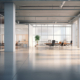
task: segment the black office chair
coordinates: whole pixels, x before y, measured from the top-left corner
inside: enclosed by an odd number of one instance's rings
[[[72,47],[72,39],[70,42],[70,43]]]
[[[71,45],[72,47],[72,41],[71,39],[70,44],[67,44],[67,46]],[[69,42],[68,41],[68,43],[69,43]]]
[[[62,47],[64,43],[62,41],[61,45]]]
[[[55,45],[55,40],[52,40],[52,44],[49,45],[50,47]]]

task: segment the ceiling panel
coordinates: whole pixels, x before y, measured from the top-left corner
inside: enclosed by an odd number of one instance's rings
[[[73,16],[77,16],[80,12],[80,1],[66,1],[62,8],[60,8],[61,5],[63,1],[16,1],[14,2],[16,6],[16,14],[17,18],[16,16],[16,21],[25,22],[54,22],[52,21],[56,22],[54,21],[60,22],[64,22],[62,23],[67,22],[73,18],[75,17]],[[4,8],[4,4],[0,3],[0,9],[3,9]],[[57,16],[55,17],[48,17],[50,16]],[[42,17],[39,17],[40,15]],[[36,10],[33,9],[38,9]],[[49,9],[54,9],[52,10]],[[36,17],[37,15],[38,17]],[[26,10],[27,9],[29,10]],[[38,10],[39,9],[41,10]],[[46,10],[47,9],[49,10]],[[44,17],[45,16],[47,17]]]

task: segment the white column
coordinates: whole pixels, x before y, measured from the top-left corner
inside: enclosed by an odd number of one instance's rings
[[[78,48],[80,48],[80,17],[78,20]]]
[[[76,36],[76,26],[74,22],[72,25],[72,36],[73,46],[76,46],[76,38],[75,40]]]
[[[73,40],[73,24],[71,24],[71,40]]]
[[[4,6],[5,17],[5,21],[4,34],[4,39],[5,47],[5,51],[15,51],[15,7],[14,3],[5,3]]]
[[[29,47],[33,47],[33,27],[30,23],[29,26]]]

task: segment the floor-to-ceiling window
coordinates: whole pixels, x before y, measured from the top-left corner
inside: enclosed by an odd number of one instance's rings
[[[33,25],[33,45],[37,44],[35,42],[35,35],[39,35],[40,37],[39,44],[43,44],[47,42],[49,41],[47,40],[52,40],[50,41],[55,40],[58,42],[60,42],[61,40],[61,42],[65,40],[68,42],[72,41],[71,40],[71,25],[53,25],[47,24],[49,25]]]

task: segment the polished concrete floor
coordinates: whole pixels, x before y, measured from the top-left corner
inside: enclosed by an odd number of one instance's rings
[[[75,47],[68,46],[62,47],[53,47],[55,48],[51,47],[52,48],[44,46],[43,47],[39,47],[26,49],[17,49],[16,52],[12,53],[13,52],[7,52],[1,51],[0,54],[0,80],[80,80],[80,49]]]

